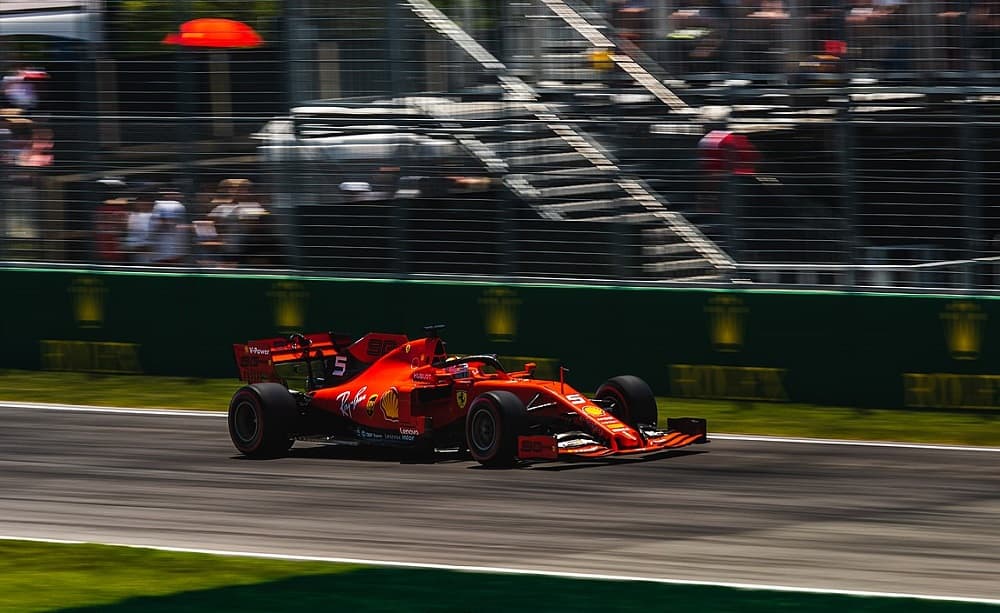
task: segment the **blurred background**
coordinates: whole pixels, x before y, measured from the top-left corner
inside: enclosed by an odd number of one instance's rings
[[[5,0],[0,7],[0,258],[7,267],[170,267],[374,278],[467,278],[681,284],[993,291],[1000,282],[1000,151],[1000,1],[974,0],[361,0],[347,3],[312,0]]]

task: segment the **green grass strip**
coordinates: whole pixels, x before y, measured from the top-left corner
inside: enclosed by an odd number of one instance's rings
[[[721,432],[780,436],[892,441],[989,446],[1000,446],[1000,413],[880,409],[859,409],[790,403],[779,403],[661,398],[659,404],[661,424],[670,416],[692,416],[708,418],[710,432]],[[225,410],[233,393],[241,384],[237,379],[196,379],[131,375],[96,375],[83,373],[0,370],[0,400],[28,401],[106,406]]]
[[[1000,447],[1000,413],[910,410],[896,409],[863,409],[802,404],[660,398],[658,402],[660,421],[665,424],[668,416],[691,416],[708,418],[709,433],[718,432],[793,437],[985,446]]]
[[[0,370],[0,400],[121,407],[198,409],[205,410],[226,410],[231,396],[242,383],[237,379],[198,379],[178,377],[159,377],[140,375],[110,375],[69,372]]]
[[[664,584],[649,582],[571,579],[544,576],[491,574],[423,569],[386,568],[315,562],[300,562],[159,551],[114,546],[53,544],[0,540],[0,610],[12,613],[54,611],[129,613],[199,611],[252,613],[288,610],[331,610],[361,612],[427,611],[493,613],[516,611],[575,612],[604,611],[697,611],[763,613],[791,611],[886,613],[904,609],[911,613],[997,611],[1000,607],[982,604],[863,596],[832,595]]]
[[[139,597],[172,597],[185,593],[207,593],[212,590],[272,583],[294,577],[301,579],[315,575],[329,575],[352,570],[352,566],[168,552],[145,549],[96,545],[53,544],[22,541],[0,541],[0,611],[49,611],[81,606],[104,607]]]

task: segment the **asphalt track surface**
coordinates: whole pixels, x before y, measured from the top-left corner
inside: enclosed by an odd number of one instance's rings
[[[833,445],[727,439],[642,461],[534,465],[510,470],[488,470],[452,454],[440,454],[436,463],[417,463],[397,454],[372,453],[350,448],[296,445],[288,458],[263,461],[242,459],[233,450],[220,414],[128,414],[19,408],[0,403],[0,534],[10,536],[480,566],[773,585],[995,599],[1000,598],[1000,451]]]

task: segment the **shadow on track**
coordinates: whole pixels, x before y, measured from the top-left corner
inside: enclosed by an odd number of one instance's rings
[[[772,613],[776,611],[812,611],[820,613],[892,613],[904,606],[909,613],[969,612],[988,608],[959,603],[745,590],[705,586],[668,585],[643,582],[591,581],[540,576],[514,576],[432,570],[361,568],[330,573],[295,577],[273,581],[159,595],[137,596],[113,603],[58,609],[61,613],[168,613],[173,611],[259,613],[292,610],[375,612],[414,611],[504,613],[510,611],[532,611],[584,613],[594,611],[651,611],[668,609],[675,610],[752,613]]]
[[[413,464],[447,464],[468,463],[471,470],[536,470],[553,472],[629,464],[635,464],[707,453],[707,450],[666,450],[639,456],[611,457],[588,459],[581,458],[577,459],[571,458],[554,461],[523,461],[509,467],[488,467],[476,463],[466,450],[438,450],[432,453],[391,447],[336,445],[312,445],[305,447],[293,447],[286,455],[272,458],[251,459],[241,455],[232,455],[231,459],[243,461],[262,462],[293,458],[298,459]]]

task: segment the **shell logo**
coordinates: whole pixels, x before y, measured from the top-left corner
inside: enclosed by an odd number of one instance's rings
[[[592,405],[588,405],[584,407],[584,411],[590,416],[599,417],[604,415],[605,411],[598,407]]]
[[[387,419],[398,420],[398,407],[399,403],[398,392],[395,387],[391,388],[383,394],[380,405],[384,414]]]

